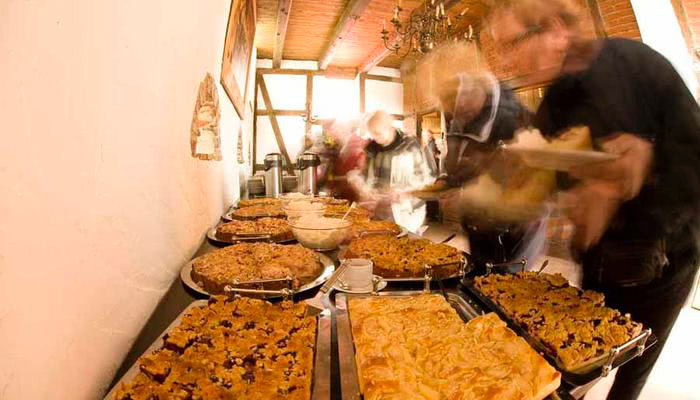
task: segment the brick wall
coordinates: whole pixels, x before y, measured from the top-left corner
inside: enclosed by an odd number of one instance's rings
[[[679,21],[680,26],[688,48],[689,53],[693,62],[693,67],[699,82],[700,80],[700,58],[697,53],[700,49],[700,0],[671,0],[674,10]]]
[[[641,40],[641,36],[635,15],[633,11],[632,6],[629,0],[597,0],[597,4],[605,27],[606,34],[610,37],[621,37],[630,39]]]
[[[602,23],[605,34],[610,37],[623,37],[637,40],[641,40],[641,36],[633,10],[631,5],[630,0],[596,0],[597,9],[590,9],[588,0],[577,0],[584,9],[583,16],[584,20],[585,34],[595,35],[594,20],[597,20],[596,12],[601,14],[599,19]],[[517,76],[513,71],[508,71],[498,61],[498,56],[494,50],[493,45],[489,36],[485,31],[480,34],[480,43],[483,56],[495,75],[500,79],[508,79]],[[700,5],[697,13],[698,27],[698,33],[700,33]],[[700,0],[693,0],[694,3],[700,4]],[[689,0],[677,0],[680,1],[691,1]]]

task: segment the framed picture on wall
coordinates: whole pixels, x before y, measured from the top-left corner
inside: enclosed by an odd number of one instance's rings
[[[221,83],[241,119],[245,118],[245,103],[248,74],[256,28],[256,0],[232,0],[224,48],[221,77]]]

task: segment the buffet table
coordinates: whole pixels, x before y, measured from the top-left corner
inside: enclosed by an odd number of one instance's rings
[[[195,300],[205,299],[206,297],[193,291],[184,285],[178,276],[167,291],[140,333],[118,370],[108,390],[112,388],[138,359],[166,329],[177,316]],[[335,299],[335,291],[331,291],[331,399],[341,399],[340,371],[338,350]],[[427,230],[421,233],[423,237],[439,243],[447,243],[464,251],[469,251],[468,239],[461,233],[437,222],[430,222]],[[599,378],[583,386],[573,386],[562,381],[560,389],[550,398],[581,399],[588,390],[598,382]],[[470,304],[479,312],[489,311],[480,301],[468,292],[461,284],[457,278],[444,281],[447,289],[465,292]],[[383,291],[420,290],[424,287],[422,282],[404,283],[393,283]],[[198,251],[194,254],[195,258],[219,248],[205,238]],[[315,289],[295,295],[295,300],[301,300],[313,297],[319,289]],[[337,251],[324,253],[334,260],[337,268]]]
[[[184,285],[178,275],[169,288],[146,323],[124,360],[118,369],[107,391],[111,389],[127,371],[182,311],[194,301],[208,298],[195,292]],[[453,229],[448,228],[436,222],[431,222],[428,229],[423,233],[423,237],[439,242],[445,241],[461,249],[468,250],[468,240],[458,232]],[[337,355],[337,349],[335,315],[336,310],[332,309],[332,345],[331,352],[332,356],[331,363],[332,399],[340,399],[339,366]],[[205,237],[200,247],[192,257],[195,258],[221,247],[212,243]],[[416,284],[393,285],[385,290],[393,290],[420,289],[422,284]],[[296,301],[314,297],[318,290],[313,290],[295,296]],[[451,282],[449,287],[454,288],[457,282]],[[331,302],[333,303],[335,291],[331,293]],[[333,251],[331,259],[337,260]]]

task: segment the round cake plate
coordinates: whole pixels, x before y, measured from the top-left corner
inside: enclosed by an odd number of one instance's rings
[[[456,273],[442,278],[442,280],[457,278],[462,278],[471,271],[467,269],[469,265],[467,255],[463,252],[462,266],[461,270]],[[425,282],[425,277],[413,277],[393,278],[389,278],[379,277],[384,281],[389,283],[394,282],[403,282],[407,283],[412,282]],[[339,257],[337,261],[341,262],[345,259]],[[436,277],[433,277],[432,282],[437,281]],[[342,247],[341,250],[347,247],[347,246]],[[338,254],[340,255],[340,251]]]
[[[307,291],[321,285],[328,280],[335,270],[334,262],[327,256],[322,254],[317,254],[322,265],[321,272],[314,280],[304,285],[293,291],[294,294],[296,294]],[[211,296],[212,294],[208,292],[194,281],[191,276],[193,260],[183,266],[180,272],[181,279],[185,285],[199,294],[207,296]],[[279,297],[281,296],[268,296],[267,298],[272,298]]]
[[[216,231],[217,227],[212,227],[207,233],[207,238],[212,241],[217,243],[224,244],[234,244],[242,242],[246,242],[265,241],[267,240],[267,236],[253,237],[254,236],[241,238],[235,240],[229,241],[220,239],[216,237]],[[272,243],[283,244],[292,243],[297,240],[293,238],[292,239],[278,240],[273,240]]]
[[[367,288],[363,289],[352,289],[345,286],[339,281],[334,284],[333,289],[339,291],[347,293],[356,294],[364,294],[372,292],[372,287]],[[383,278],[377,275],[374,275],[374,278],[378,279],[377,291],[380,291],[387,287],[388,282]]]

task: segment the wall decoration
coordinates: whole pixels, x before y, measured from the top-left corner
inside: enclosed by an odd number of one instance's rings
[[[204,79],[200,84],[191,126],[191,137],[190,137],[192,156],[203,160],[222,160],[220,146],[220,130],[219,126],[220,114],[219,101],[215,81],[211,75],[207,73]]]
[[[242,127],[239,127],[238,137],[237,154],[237,162],[240,164],[244,164],[245,162],[243,148],[243,131]]]
[[[256,26],[256,0],[232,0],[224,48],[221,77],[221,83],[232,102],[240,118],[244,119],[249,66],[251,59]]]

